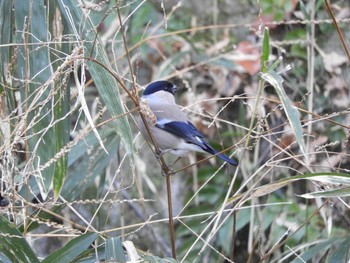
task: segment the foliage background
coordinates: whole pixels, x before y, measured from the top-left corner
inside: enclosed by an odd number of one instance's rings
[[[177,262],[345,262],[349,260],[349,163],[349,99],[350,67],[346,52],[349,42],[350,5],[348,1],[332,1],[331,6],[345,41],[344,47],[324,1],[269,1],[217,1],[78,1],[8,0],[0,2],[1,107],[0,112],[1,172],[0,259],[4,262],[105,262],[173,262],[169,234],[166,185],[160,166],[151,149],[138,134],[137,124],[138,112],[137,95],[145,85],[156,79],[168,79],[183,88],[177,99],[194,123],[217,149],[223,149],[241,161],[237,168],[228,167],[213,158],[203,161],[204,154],[192,154],[175,165],[176,174],[171,178]],[[263,49],[264,27],[269,28],[268,49]],[[288,112],[297,109],[299,114],[289,119]],[[275,69],[271,66],[280,57],[284,58]],[[272,84],[283,76],[283,86]],[[172,156],[164,156],[168,164],[173,160]],[[302,134],[298,134],[295,127],[302,127]]]

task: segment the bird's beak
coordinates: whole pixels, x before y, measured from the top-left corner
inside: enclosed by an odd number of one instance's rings
[[[174,94],[179,90],[179,89],[180,88],[175,85],[173,85],[171,89],[171,93]]]

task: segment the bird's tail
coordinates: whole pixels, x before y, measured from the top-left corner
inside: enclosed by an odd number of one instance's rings
[[[215,155],[219,158],[228,163],[234,166],[237,166],[238,164],[238,162],[221,153],[218,153],[208,142],[204,141],[203,140],[203,144],[207,147],[205,148],[202,147],[202,149],[211,154]]]
[[[234,160],[223,154],[219,154],[221,153],[215,155],[224,161],[234,166],[237,166],[238,164],[239,163],[235,160]]]

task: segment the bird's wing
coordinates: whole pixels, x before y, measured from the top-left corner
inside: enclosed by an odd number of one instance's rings
[[[234,166],[237,166],[238,162],[234,160],[223,154],[217,152],[204,138],[204,137],[196,128],[191,122],[187,121],[188,122],[171,121],[164,119],[158,119],[156,126],[157,127],[185,140],[187,143],[191,143],[200,147],[202,150],[214,155],[227,162]]]
[[[157,127],[181,138],[187,142],[190,143],[194,144],[198,146],[203,149],[203,150],[212,154],[216,154],[216,150],[212,148],[209,144],[204,138],[204,137],[196,128],[191,122],[169,121],[163,119],[158,119],[156,126]]]

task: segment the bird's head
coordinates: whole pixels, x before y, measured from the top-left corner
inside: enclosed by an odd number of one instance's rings
[[[148,85],[144,91],[143,95],[145,96],[155,94],[159,92],[167,92],[172,94],[173,95],[175,94],[178,89],[178,87],[172,83],[171,83],[167,81],[159,80],[161,81],[156,81]]]
[[[147,100],[150,105],[161,104],[170,104],[168,105],[176,104],[174,95],[178,89],[178,87],[170,82],[161,80],[162,81],[156,81],[148,85],[144,91],[143,94],[142,98]]]

